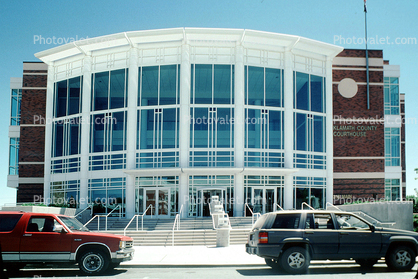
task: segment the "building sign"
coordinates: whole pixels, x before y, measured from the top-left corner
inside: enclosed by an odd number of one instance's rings
[[[334,125],[333,128],[333,133],[334,137],[366,137],[368,133],[368,132],[375,131],[377,130],[377,126],[369,125],[360,125],[356,126],[352,125]]]

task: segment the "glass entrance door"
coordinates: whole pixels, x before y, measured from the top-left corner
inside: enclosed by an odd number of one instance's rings
[[[199,191],[199,198],[198,200],[200,204],[198,206],[198,216],[201,217],[209,217],[210,215],[210,211],[209,206],[212,200],[212,197],[217,196],[222,205],[225,206],[225,190],[221,189],[203,189]]]
[[[275,211],[277,204],[281,204],[282,198],[281,188],[274,188],[256,187],[252,187],[252,200],[251,202],[253,206],[253,212],[262,214]]]
[[[145,189],[141,188],[137,190],[139,191],[138,196],[140,196],[140,194],[143,190],[145,193],[145,203],[138,203],[138,206],[143,208],[138,208],[138,212],[144,212],[151,204],[153,209],[148,209],[146,213],[147,216],[153,215],[159,217],[166,217],[170,216],[170,189],[166,188],[153,188]]]

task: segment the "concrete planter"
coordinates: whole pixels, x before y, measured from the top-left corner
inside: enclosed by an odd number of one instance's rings
[[[2,211],[22,211],[27,212],[44,213],[61,214],[69,216],[74,216],[76,212],[76,208],[65,208],[57,207],[37,206],[5,206],[7,207],[2,207]]]

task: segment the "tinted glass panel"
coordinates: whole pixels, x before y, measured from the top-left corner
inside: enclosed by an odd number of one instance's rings
[[[66,116],[67,112],[67,80],[63,80],[65,81],[61,81],[56,84],[56,117]]]
[[[260,148],[261,143],[260,140],[260,131],[261,111],[259,110],[251,109],[247,109],[246,112],[246,120],[247,126],[246,124],[247,138],[247,148]]]
[[[195,65],[195,103],[198,104],[208,104],[212,103],[212,65]]]
[[[68,113],[69,115],[74,114],[76,114],[80,112],[81,91],[81,89],[82,85],[80,81],[80,77],[78,77],[69,80],[69,95],[68,108],[69,112]]]
[[[265,80],[266,86],[265,91],[266,99],[266,106],[269,106],[282,107],[282,100],[281,87],[282,89],[281,80],[281,76],[282,70],[278,69],[265,68]]]
[[[176,69],[176,65],[167,65],[165,66],[161,66],[160,69],[160,105],[176,104]]]
[[[313,121],[314,121],[313,125],[314,127],[313,144],[314,150],[312,151],[319,152],[323,152],[325,151],[324,144],[325,137],[324,128],[324,118],[320,116],[314,116]]]
[[[325,100],[323,92],[323,86],[324,86],[322,77],[311,75],[311,111],[321,112],[325,112],[324,109],[324,100]]]
[[[116,70],[111,72],[110,75],[110,108],[112,109],[117,108],[121,108],[125,106],[125,69],[120,69],[122,70]]]
[[[300,219],[300,214],[277,214],[275,221],[272,226],[272,228],[277,229],[296,229],[299,227]]]
[[[248,104],[251,105],[258,105],[263,106],[264,104],[264,68],[259,67],[255,67],[249,66],[248,69]]]
[[[176,146],[176,136],[178,121],[176,114],[177,109],[173,108],[171,109],[164,109],[163,112],[163,123],[162,140],[163,140],[162,144],[162,148],[175,148]]]
[[[111,138],[112,144],[112,151],[117,151],[124,150],[125,142],[124,143],[125,123],[125,112],[115,112],[117,113],[113,113],[112,124],[112,140]]]
[[[104,114],[100,114],[92,116],[93,120],[92,130],[92,152],[103,152],[104,150],[104,130],[105,124],[104,126],[105,121]]]
[[[295,118],[296,124],[296,134],[295,138],[296,144],[296,150],[307,151],[307,116],[304,114],[296,113],[296,120]]]
[[[194,129],[194,137],[193,142],[195,147],[199,148],[200,147],[208,147],[208,138],[209,134],[208,127],[208,109],[206,108],[195,108],[193,119]]]
[[[13,230],[18,222],[22,216],[21,214],[1,214],[0,217],[0,232],[8,232]]]
[[[281,149],[283,148],[282,143],[282,112],[280,111],[269,111],[269,148],[272,149]]]
[[[231,66],[229,65],[214,65],[214,103],[217,104],[230,104],[231,102]]]
[[[149,67],[143,67],[142,70],[142,84],[141,82],[142,89],[141,106],[154,105],[158,105],[158,66],[153,66]]]
[[[109,72],[104,72],[100,73],[96,73],[95,75],[94,90],[94,111],[108,109],[108,102]]]
[[[80,130],[79,122],[79,118],[73,119],[75,121],[69,125],[70,127],[68,138],[69,138],[69,155],[72,155],[79,154],[79,150],[80,146],[79,147],[80,138],[79,134]]]
[[[296,72],[296,99],[295,97],[296,104],[295,104],[297,109],[308,110],[309,110],[309,75],[307,74]]]
[[[140,145],[141,149],[152,149],[153,147],[153,140],[154,114],[154,110],[142,110],[141,113],[141,138],[140,136],[141,141]]]
[[[54,145],[55,149],[54,156],[56,157],[63,156],[63,124],[59,123],[55,123],[55,134],[54,141],[55,139]]]
[[[231,116],[231,109],[227,108],[218,108],[217,111],[217,147],[222,147],[227,148],[232,147],[231,144],[233,141],[231,133],[231,122],[230,124]]]

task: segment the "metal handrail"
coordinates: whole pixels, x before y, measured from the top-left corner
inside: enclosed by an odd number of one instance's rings
[[[314,208],[305,202],[302,202],[301,207],[303,211],[304,208],[303,207],[304,205],[308,207],[313,210],[316,210]]]
[[[250,207],[249,207],[248,203],[245,203],[246,207],[248,208],[252,215],[252,224],[253,226],[255,222],[254,221],[254,216],[257,216],[256,220],[258,220],[259,217],[261,217],[261,213],[254,213]],[[246,218],[246,211],[244,211],[244,214]]]
[[[127,225],[124,229],[124,235],[126,235],[126,231],[127,229],[135,218],[136,218],[136,231],[138,231],[138,217],[142,217],[141,224],[141,231],[143,231],[143,218],[144,216],[151,207],[151,219],[152,217],[152,209],[153,207],[151,203],[147,208],[142,215],[134,215],[131,219]]]
[[[94,216],[88,221],[84,224],[85,227],[90,223],[97,217],[98,222],[98,226],[97,231],[100,231],[100,219],[101,217],[105,218],[105,231],[107,231],[108,218],[115,210],[119,208],[120,212],[120,217],[121,215],[121,206],[119,205],[118,204],[115,208],[106,215],[96,215]]]
[[[359,215],[363,214],[366,217],[372,219],[376,224],[379,223],[382,225],[390,225],[392,226],[396,224],[396,222],[382,222],[367,214],[361,211],[354,211],[351,213],[357,214],[361,214]]]
[[[121,206],[119,205],[117,205],[114,209],[109,212],[105,217],[105,231],[107,231],[108,219],[109,216],[118,208],[119,208],[119,219],[121,216]]]
[[[276,211],[277,207],[278,208],[283,211],[284,210],[279,204],[275,203],[274,202],[273,208],[274,207],[274,211]],[[275,205],[276,205],[275,207],[274,205]]]
[[[344,211],[338,207],[334,205],[329,202],[326,202],[326,209],[328,209],[328,205],[331,207],[333,207],[337,209],[339,211]]]
[[[89,205],[74,216],[74,218],[76,218],[83,213],[83,212],[92,207],[92,204]]]

